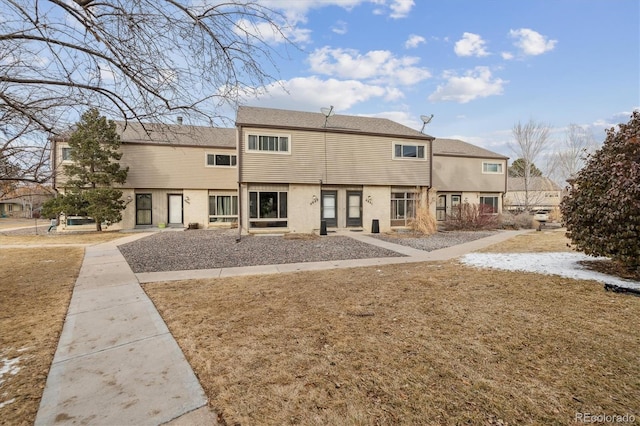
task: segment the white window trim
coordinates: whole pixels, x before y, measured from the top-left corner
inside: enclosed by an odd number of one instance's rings
[[[503,175],[504,173],[504,163],[500,162],[496,162],[484,161],[482,163],[482,169],[481,167],[482,174],[492,174]],[[485,165],[489,165],[490,164],[495,164],[500,166],[500,171],[496,172],[489,171],[485,171]]]
[[[212,168],[219,168],[217,167],[226,168],[236,168],[237,166],[237,154],[234,153],[234,154],[222,152],[206,152],[205,155],[205,167]],[[236,157],[236,165],[219,165],[215,164],[215,165],[208,164],[208,156],[210,155],[227,155],[231,157]]]
[[[227,215],[213,214],[209,211],[209,224],[231,223],[223,220],[219,221],[211,221],[212,218],[219,219],[236,219],[232,221],[238,222],[238,214]],[[209,194],[208,196],[209,198],[214,197],[231,197],[232,203],[235,196],[235,207],[237,211],[239,206],[238,201],[239,198],[237,194],[230,194],[216,193],[214,194]],[[209,166],[212,167],[214,166]]]
[[[247,132],[244,139],[245,147],[245,152],[253,154],[256,153],[262,154],[283,155],[291,155],[292,139],[290,134],[281,133],[261,132]],[[284,137],[288,138],[287,151],[268,151],[256,149],[249,149],[249,136],[256,136],[259,138],[260,136],[277,137]]]
[[[71,149],[69,146],[63,146],[62,148],[61,146],[60,157],[61,163],[72,163],[72,162],[71,158],[65,159],[64,156],[64,152],[65,150],[69,150],[69,154]]]
[[[478,199],[479,203],[479,205],[482,205],[482,198],[495,198],[496,200],[496,212],[489,214],[494,216],[499,214],[500,212],[500,194],[480,194]]]
[[[393,142],[391,147],[392,151],[392,160],[411,161],[427,161],[428,152],[426,144],[417,143],[397,142]],[[414,157],[396,157],[395,152],[396,145],[407,146],[413,146],[420,147],[420,146],[424,148],[424,158]]]

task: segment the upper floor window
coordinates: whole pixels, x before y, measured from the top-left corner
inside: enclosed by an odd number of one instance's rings
[[[63,147],[62,150],[62,161],[70,161],[71,159],[71,148],[67,147]]]
[[[288,153],[290,152],[289,139],[290,139],[288,135],[258,135],[250,134],[248,137],[248,151],[254,151],[273,152]]]
[[[495,174],[503,174],[503,163],[483,162],[482,168],[482,172],[484,173]]]
[[[237,156],[228,154],[206,154],[206,162],[207,166],[223,166],[232,167],[237,165]]]
[[[399,159],[399,158],[420,159],[425,159],[425,146],[423,145],[398,144],[394,144],[394,158]]]

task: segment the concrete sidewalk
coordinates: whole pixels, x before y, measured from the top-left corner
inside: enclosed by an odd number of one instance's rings
[[[74,290],[56,353],[49,374],[35,424],[40,425],[62,424],[123,425],[217,425],[216,415],[207,407],[207,399],[194,373],[155,307],[140,286],[141,282],[220,277],[343,268],[399,263],[447,260],[530,231],[506,231],[486,238],[436,251],[428,252],[380,240],[363,234],[349,233],[342,234],[367,243],[403,253],[405,257],[394,257],[188,271],[134,274],[116,246],[150,235],[143,233],[86,248],[85,256]]]
[[[73,293],[66,319],[35,422],[36,425],[68,424],[133,425],[156,425],[165,423],[205,406],[207,399],[189,364],[152,303],[143,290],[116,246],[149,235],[140,234],[110,242],[88,247]],[[189,424],[216,424],[216,418],[205,408]]]

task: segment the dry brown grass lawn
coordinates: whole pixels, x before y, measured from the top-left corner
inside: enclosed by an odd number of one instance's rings
[[[212,405],[228,424],[502,424],[571,424],[578,412],[640,415],[640,339],[636,336],[640,325],[640,297],[605,293],[599,283],[526,273],[472,269],[453,261],[287,274],[149,284],[145,286],[200,379]],[[491,250],[544,247],[552,251],[563,244],[557,233],[531,233]]]
[[[27,425],[33,424],[62,327],[75,281],[81,266],[84,250],[76,247],[60,248],[0,249],[0,368],[7,367],[8,362],[16,362],[10,371],[4,373],[0,379],[0,424]]]
[[[0,246],[7,245],[37,245],[60,244],[96,244],[110,241],[127,236],[128,234],[115,231],[92,232],[80,233],[58,233],[48,234],[39,230],[40,234],[24,235],[8,235],[0,232]]]
[[[506,253],[548,252],[555,252],[572,251],[570,244],[571,241],[565,236],[566,229],[553,229],[555,230],[534,231],[534,230],[503,242],[479,251],[485,252]]]

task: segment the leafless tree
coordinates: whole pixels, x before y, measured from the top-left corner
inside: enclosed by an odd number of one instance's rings
[[[550,165],[550,169],[555,180],[562,185],[566,185],[567,180],[575,176],[578,171],[584,166],[587,156],[597,148],[597,144],[592,132],[586,128],[575,124],[570,124],[567,129],[562,147],[559,151],[554,153]]]
[[[223,110],[233,111],[241,93],[262,87],[275,80],[277,65],[269,39],[277,38],[289,44],[284,30],[286,23],[281,15],[251,0],[235,0],[224,2],[205,0],[193,2],[172,0],[0,0],[0,133],[1,159],[22,169],[26,164],[48,156],[37,155],[28,160],[33,145],[24,139],[34,141],[33,132],[54,133],[76,121],[81,113],[92,106],[110,118],[143,122],[159,121],[178,116],[199,123],[219,124],[225,117]],[[20,172],[29,179],[41,181],[42,165],[32,165],[30,170]],[[1,175],[6,180],[25,177]],[[41,149],[46,138],[40,138]]]
[[[550,131],[550,126],[545,123],[530,120],[523,124],[519,122],[512,128],[512,133],[513,139],[510,144],[511,149],[517,157],[522,159],[524,170],[523,176],[524,188],[524,210],[529,211],[532,204],[530,189],[532,179],[531,172],[531,165],[535,163],[548,142]]]

